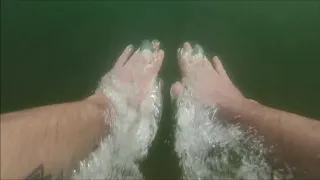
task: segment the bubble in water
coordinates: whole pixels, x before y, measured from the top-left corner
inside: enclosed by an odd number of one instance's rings
[[[187,89],[182,92],[176,100],[177,106],[176,118],[177,122],[175,150],[180,158],[180,165],[183,171],[183,178],[186,179],[290,179],[290,173],[286,172],[281,172],[272,169],[271,165],[269,165],[265,157],[268,152],[267,148],[263,147],[262,138],[251,134],[245,133],[241,130],[239,125],[232,124],[219,120],[215,115],[218,110],[217,105],[203,105],[194,98],[190,89]]]
[[[150,85],[151,90],[147,97],[139,107],[134,107],[128,101],[137,87],[131,84],[120,82],[112,72],[103,77],[97,90],[102,92],[109,97],[112,103],[116,117],[110,120],[110,133],[101,143],[100,147],[81,163],[79,169],[73,173],[72,178],[75,179],[142,179],[137,162],[146,156],[149,147],[154,137],[157,130],[162,108],[161,85],[162,84],[160,80],[155,78]]]

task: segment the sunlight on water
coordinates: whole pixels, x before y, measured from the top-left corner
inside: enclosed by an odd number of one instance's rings
[[[183,171],[183,178],[186,179],[287,179],[292,177],[290,171],[287,171],[282,173],[278,170],[273,170],[265,158],[268,151],[262,144],[262,138],[242,132],[239,125],[232,125],[217,119],[215,115],[218,110],[217,106],[213,105],[209,106],[201,104],[194,99],[190,90],[185,90],[177,99],[177,110],[176,117],[177,121],[176,138],[175,150],[180,158],[180,166]]]
[[[94,152],[85,160],[81,162],[79,170],[73,173],[73,179],[142,179],[142,175],[139,170],[138,161],[142,159],[147,155],[148,149],[157,131],[162,109],[161,81],[154,78],[151,89],[149,94],[139,107],[133,107],[128,101],[129,98],[135,90],[133,84],[126,84],[117,80],[112,72],[103,77],[97,91],[101,91],[107,95],[111,100],[114,107],[114,114],[117,114],[117,117],[111,120],[110,133],[101,143],[99,149]]]

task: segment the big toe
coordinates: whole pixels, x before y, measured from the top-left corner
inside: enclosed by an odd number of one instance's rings
[[[174,82],[176,83],[172,84],[170,91],[171,100],[172,99],[176,99],[182,92],[184,88],[185,87],[181,84],[183,83],[178,82]]]
[[[141,43],[140,47],[132,56],[128,61],[127,63],[127,67],[131,68],[144,73],[150,72],[151,73],[157,73],[159,70],[161,66],[163,60],[164,54],[163,50],[160,49],[160,42],[157,40],[151,40],[153,41],[147,40],[143,40]]]
[[[178,48],[177,54],[178,58],[178,62],[180,67],[180,71],[181,70],[183,74],[187,72],[188,68],[188,64],[191,58],[191,55],[193,50],[191,44],[189,42],[185,42],[181,48]]]
[[[191,44],[189,42],[185,42],[187,43],[184,43],[183,47],[178,49],[178,59],[179,65],[183,75],[184,75],[197,67],[207,67],[212,68],[212,66],[208,59],[206,58],[204,50],[202,46],[198,44],[197,44],[192,48]]]

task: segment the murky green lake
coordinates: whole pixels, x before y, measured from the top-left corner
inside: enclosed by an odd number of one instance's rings
[[[228,73],[234,82],[246,96],[259,101],[264,104],[310,117],[320,119],[320,2],[259,2],[255,3],[233,2],[190,2],[186,3],[178,2],[129,2],[69,1],[65,2],[59,1],[40,2],[36,1],[4,1],[1,6],[1,113],[36,106],[75,100],[82,98],[93,92],[101,76],[109,70],[126,45],[132,43],[138,46],[141,40],[156,38],[161,41],[166,54],[160,76],[165,82],[164,91],[164,107],[163,116],[159,130],[148,157],[141,166],[143,172],[147,179],[160,178],[179,178],[181,174],[172,141],[174,126],[173,112],[169,95],[170,84],[179,79],[176,55],[176,48],[187,40],[199,43],[204,46],[209,55],[217,54],[221,57]]]

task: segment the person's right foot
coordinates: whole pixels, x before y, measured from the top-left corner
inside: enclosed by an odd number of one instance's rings
[[[204,54],[203,48],[197,43],[192,49],[192,47],[189,42],[184,42],[183,47],[178,49],[178,60],[181,72],[183,78],[182,82],[177,82],[173,84],[171,90],[171,95],[176,98],[185,88],[189,89],[192,93],[193,97],[203,103],[208,104],[217,104],[223,106],[228,103],[232,103],[235,101],[240,101],[243,99],[245,99],[241,92],[235,87],[230,79],[227,74],[221,62],[217,56],[213,57],[212,64],[213,62],[213,66]]]

